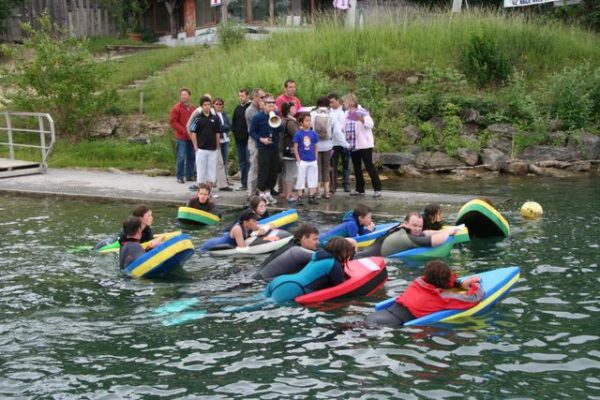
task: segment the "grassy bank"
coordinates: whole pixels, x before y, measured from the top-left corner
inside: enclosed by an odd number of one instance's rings
[[[135,110],[140,89],[144,91],[148,104],[147,112],[151,118],[162,118],[177,96],[178,87],[190,87],[195,95],[206,92],[225,97],[229,110],[235,103],[237,91],[240,87],[262,87],[280,94],[282,82],[291,77],[297,80],[299,97],[307,104],[313,103],[319,95],[335,90],[341,93],[370,85],[369,76],[387,72],[405,73],[422,72],[431,67],[440,69],[459,68],[461,51],[471,36],[484,33],[496,38],[501,50],[518,70],[523,71],[529,84],[543,80],[550,74],[586,61],[593,65],[600,65],[600,37],[576,28],[553,23],[539,23],[527,21],[521,17],[479,13],[470,13],[456,16],[438,15],[410,19],[402,18],[399,23],[386,20],[377,25],[369,25],[363,30],[341,30],[331,23],[321,23],[313,30],[273,34],[266,41],[250,42],[226,52],[217,47],[200,51],[186,64],[173,69],[170,73],[153,80],[143,87],[125,94],[122,101],[122,108],[128,112]],[[357,74],[363,79],[359,83],[354,80]]]
[[[599,84],[597,91],[600,100],[600,52],[600,36],[575,27],[498,13],[471,12],[458,15],[440,14],[369,14],[367,28],[360,30],[343,30],[325,18],[311,28],[271,34],[265,41],[247,41],[228,50],[217,47],[188,47],[147,51],[119,60],[110,61],[114,68],[110,78],[111,85],[123,88],[128,82],[150,78],[137,88],[123,90],[112,111],[128,115],[137,112],[140,92],[144,93],[146,118],[166,121],[171,106],[177,101],[179,87],[191,88],[195,104],[200,94],[207,93],[225,98],[225,108],[230,114],[237,102],[237,91],[243,87],[261,87],[276,94],[282,93],[282,82],[291,77],[298,82],[298,95],[306,106],[314,103],[317,97],[333,91],[343,94],[351,90],[357,94],[362,105],[370,109],[376,120],[377,151],[396,151],[405,149],[401,129],[408,124],[417,125],[425,135],[419,145],[427,150],[440,148],[450,154],[460,145],[478,149],[485,139],[485,131],[474,145],[461,142],[460,112],[467,107],[477,108],[485,123],[510,122],[518,124],[517,148],[545,141],[547,122],[564,108],[581,109],[577,99],[586,98],[587,113],[576,115],[570,127],[588,124],[591,130],[600,116],[594,114],[593,99],[586,94],[590,85]],[[51,159],[52,166],[80,166],[137,169],[155,168],[174,169],[174,155],[168,130],[167,136],[146,147],[131,145],[123,141],[60,143]],[[512,76],[480,85],[472,83],[472,72],[464,67],[465,52],[475,39],[479,38],[507,63]],[[428,120],[434,116],[443,116],[447,122],[443,132],[437,133]],[[185,58],[190,58],[184,63],[176,63]]]

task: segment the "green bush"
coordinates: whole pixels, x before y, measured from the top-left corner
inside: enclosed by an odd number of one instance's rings
[[[482,87],[490,83],[503,81],[508,77],[510,65],[510,61],[498,43],[498,40],[493,36],[485,31],[481,31],[471,35],[465,46],[462,50],[460,64],[463,72],[469,80],[478,86]]]
[[[594,103],[592,99],[590,90],[591,72],[588,64],[580,67],[568,68],[564,68],[561,72],[553,74],[549,80],[547,90],[546,99],[548,111],[551,118],[557,118],[564,122],[566,129],[578,129],[586,126],[589,118],[593,113],[592,108]]]
[[[506,104],[506,117],[515,123],[521,124],[526,128],[530,127],[539,115],[539,111],[538,106],[531,94],[531,90],[527,85],[524,72],[515,71],[510,77],[502,93],[502,97]]]
[[[245,29],[242,25],[234,23],[220,23],[217,28],[217,36],[221,45],[224,49],[228,50],[244,42],[245,40]]]
[[[78,40],[68,32],[56,26],[53,27],[47,14],[43,14],[39,19],[40,28],[36,31],[28,24],[22,25],[22,29],[28,36],[24,43],[24,47],[16,56],[15,70],[13,75],[14,83],[14,91],[7,94],[7,102],[15,109],[20,110],[49,112],[53,118],[59,135],[85,135],[91,122],[111,104],[116,96],[115,92],[107,89],[105,85],[110,71],[107,64],[96,62],[84,42]],[[31,55],[27,54],[31,50]]]

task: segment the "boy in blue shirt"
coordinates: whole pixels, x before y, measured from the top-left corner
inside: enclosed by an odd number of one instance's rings
[[[302,192],[305,186],[308,186],[309,204],[319,204],[315,197],[318,185],[318,167],[317,163],[318,149],[318,134],[311,129],[311,118],[309,113],[303,113],[297,118],[301,128],[294,134],[292,141],[294,144],[294,153],[298,166],[297,180],[295,188],[297,191],[297,205],[303,205]]]

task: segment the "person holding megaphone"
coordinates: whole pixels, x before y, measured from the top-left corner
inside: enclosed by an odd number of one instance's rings
[[[272,94],[266,93],[263,99],[264,105],[262,110],[253,117],[249,131],[250,137],[256,141],[258,152],[258,175],[257,188],[261,197],[264,198],[268,205],[276,204],[277,202],[270,193],[275,186],[280,168],[280,159],[278,146],[280,134],[282,130],[281,122],[281,118],[276,112],[276,107],[275,100]]]

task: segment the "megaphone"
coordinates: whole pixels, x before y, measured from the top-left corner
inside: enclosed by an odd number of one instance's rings
[[[273,111],[272,110],[269,114],[269,126],[272,128],[277,128],[281,125],[282,121],[280,117]]]

